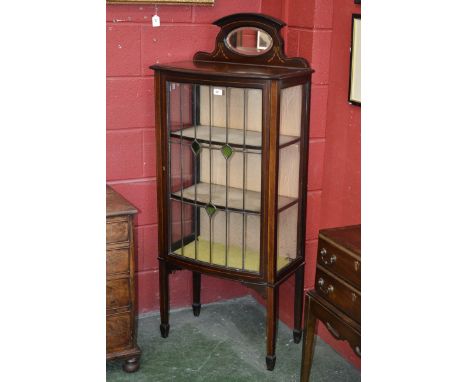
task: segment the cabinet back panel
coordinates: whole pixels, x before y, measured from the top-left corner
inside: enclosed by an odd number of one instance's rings
[[[280,126],[280,134],[285,135],[295,136],[299,137],[301,129],[302,107],[302,85],[298,85],[292,87],[281,89],[281,94]]]
[[[261,157],[260,153],[243,153],[239,151],[234,151],[232,155],[228,160],[228,187],[243,188],[244,178],[244,154],[246,163],[245,171],[246,189],[259,192],[261,191],[261,177],[258,175],[261,174]],[[211,182],[222,185],[226,185],[226,160],[220,150],[212,150],[211,155]],[[200,178],[201,182],[210,183],[210,152],[208,148],[203,148],[200,154]]]
[[[228,120],[230,128],[240,129],[244,129],[244,117],[247,122],[246,130],[258,131],[262,131],[262,91],[259,89],[247,89],[239,88],[211,87],[211,110],[210,107],[210,87],[206,86],[200,86],[200,124],[210,126],[210,110],[211,112],[211,126],[226,127],[226,118]],[[220,89],[224,95],[213,95],[213,89]]]

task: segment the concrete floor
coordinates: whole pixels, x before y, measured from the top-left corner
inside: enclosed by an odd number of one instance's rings
[[[242,381],[299,381],[302,344],[294,344],[291,330],[280,321],[278,330],[276,367],[272,372],[265,370],[265,309],[251,297],[247,297],[202,306],[200,317],[194,317],[191,308],[171,312],[169,337],[164,339],[160,336],[159,325],[159,316],[153,315],[140,318],[138,325],[138,341],[142,354],[140,370],[129,375],[121,370],[122,361],[107,362],[107,382],[127,381],[150,382],[174,381],[178,382],[209,381],[215,382]],[[360,372],[356,369],[319,338],[317,337],[311,380],[315,382],[349,382],[360,381]]]

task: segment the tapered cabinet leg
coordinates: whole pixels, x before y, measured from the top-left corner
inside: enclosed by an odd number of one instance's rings
[[[295,271],[295,291],[294,314],[294,324],[293,337],[295,343],[299,343],[301,339],[302,331],[302,318],[303,310],[304,288],[304,265]]]
[[[314,339],[315,335],[316,319],[310,310],[310,302],[309,298],[306,298],[305,313],[305,319],[304,336],[302,353],[301,372],[301,382],[307,382],[309,381],[312,363],[314,350]]]
[[[194,316],[198,316],[200,315],[201,305],[200,300],[201,278],[201,274],[197,272],[192,272],[192,280],[193,302],[192,307]]]
[[[169,275],[167,263],[165,261],[159,260],[159,272],[160,294],[160,308],[161,322],[160,327],[161,335],[164,339],[168,336],[170,327],[169,322]]]
[[[267,352],[266,361],[267,369],[271,371],[275,368],[276,355],[275,351],[276,345],[277,325],[278,319],[278,287],[267,287]]]

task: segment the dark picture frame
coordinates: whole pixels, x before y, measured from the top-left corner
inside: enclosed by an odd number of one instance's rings
[[[352,17],[351,40],[350,55],[349,86],[348,98],[348,102],[354,105],[361,106],[361,14],[353,14]]]

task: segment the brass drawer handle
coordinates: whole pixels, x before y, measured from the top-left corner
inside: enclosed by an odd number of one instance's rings
[[[326,265],[331,265],[336,262],[336,258],[337,259],[335,254],[331,254],[328,259],[326,258],[327,252],[326,248],[322,248],[320,251],[320,254],[322,262]]]
[[[327,288],[324,288],[325,282],[323,278],[319,278],[318,282],[319,288],[324,294],[328,294],[333,292],[334,290],[334,289],[333,285],[329,284]]]
[[[354,349],[355,353],[360,357],[361,357],[361,351],[360,346],[356,346]]]
[[[332,326],[329,322],[326,322],[326,326],[327,328],[335,338],[340,339],[341,336],[340,335],[338,331],[334,328]]]
[[[360,263],[359,261],[355,261],[354,264],[355,271],[358,272],[360,269]]]

